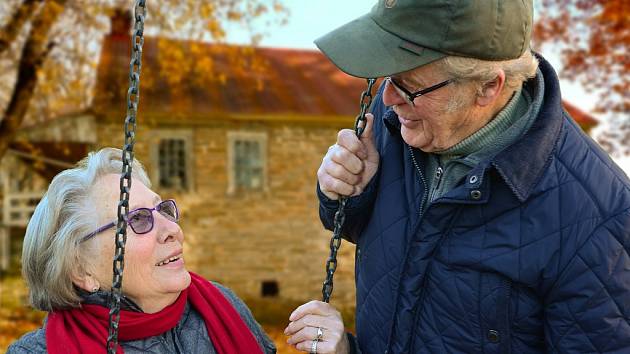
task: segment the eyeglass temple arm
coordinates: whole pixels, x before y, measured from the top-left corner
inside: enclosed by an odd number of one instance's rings
[[[112,222],[99,228],[93,232],[85,236],[81,239],[81,243],[82,242],[86,241],[100,233],[116,225],[116,223],[114,222]]]

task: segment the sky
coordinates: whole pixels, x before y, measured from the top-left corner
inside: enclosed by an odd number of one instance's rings
[[[376,0],[283,0],[283,4],[290,10],[286,25],[271,25],[267,27],[258,26],[256,30],[261,30],[265,36],[259,45],[266,47],[299,48],[316,50],[314,40],[348,22],[369,12]],[[572,82],[561,78],[562,97],[584,111],[597,117],[592,111],[598,96],[594,93],[587,93],[579,83]],[[562,65],[558,54],[560,49],[549,46],[542,48],[541,53],[557,71],[561,70]],[[249,36],[245,30],[237,27],[227,27],[228,41],[234,43],[248,43]],[[630,156],[616,160],[630,176]]]
[[[266,35],[260,44],[261,46],[270,47],[317,49],[312,41],[348,22],[369,12],[376,0],[320,0],[316,1],[298,0],[284,0],[283,3],[290,11],[287,25],[274,25],[266,28],[260,27]],[[595,103],[595,95],[586,93],[580,85],[566,80],[561,80],[561,87],[563,95],[572,103],[583,110],[590,113]],[[247,43],[248,39],[247,33],[237,27],[228,28],[228,41],[235,43]],[[558,70],[562,67],[557,51],[552,47],[544,47],[542,53],[552,66]]]

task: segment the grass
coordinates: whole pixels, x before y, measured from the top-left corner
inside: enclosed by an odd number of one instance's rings
[[[26,333],[40,327],[46,313],[34,310],[27,306],[27,290],[23,281],[19,276],[8,276],[0,281],[0,353],[5,353],[8,346],[17,339]],[[288,322],[288,316],[301,302],[282,301],[271,299],[245,299],[255,317],[276,345],[279,354],[291,354],[300,353],[286,343],[287,337],[282,333]],[[342,309],[342,316],[347,324],[354,323],[353,309]]]

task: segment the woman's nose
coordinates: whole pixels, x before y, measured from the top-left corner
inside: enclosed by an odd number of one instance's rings
[[[154,216],[154,222],[158,232],[157,234],[161,242],[166,242],[171,241],[177,239],[183,238],[183,234],[181,229],[177,222],[172,221],[160,213],[155,211]]]
[[[393,86],[392,83],[387,80],[386,82],[386,86],[383,92],[383,103],[387,106],[391,106],[395,105],[406,104],[406,101],[404,100]]]

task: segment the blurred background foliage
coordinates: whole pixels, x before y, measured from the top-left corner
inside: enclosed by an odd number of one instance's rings
[[[538,46],[552,44],[559,47],[563,68],[560,74],[562,78],[578,82],[587,90],[598,97],[595,107],[597,113],[606,118],[608,124],[598,137],[598,142],[606,149],[617,156],[630,154],[630,70],[630,56],[628,52],[630,45],[630,1],[624,0],[536,0],[537,17],[534,29],[534,43]]]

